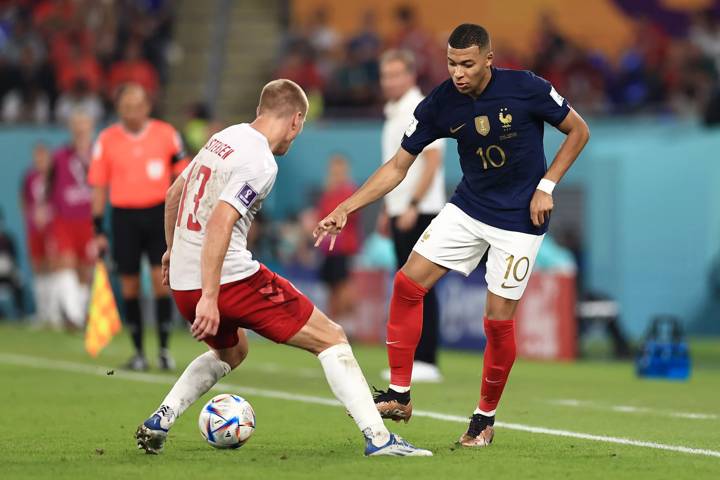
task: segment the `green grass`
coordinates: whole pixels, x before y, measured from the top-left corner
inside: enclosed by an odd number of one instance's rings
[[[176,424],[163,454],[149,457],[136,450],[132,437],[135,428],[157,405],[169,388],[171,376],[94,375],[68,371],[60,361],[109,366],[120,365],[130,353],[127,339],[122,335],[94,361],[85,356],[81,337],[41,331],[6,324],[0,326],[0,354],[20,354],[49,360],[46,368],[18,366],[0,355],[0,478],[103,478],[135,478],[164,479],[224,477],[228,478],[435,478],[633,478],[718,478],[720,458],[716,458],[497,428],[496,442],[488,449],[462,450],[453,445],[465,426],[459,423],[416,417],[407,425],[390,424],[391,429],[417,444],[435,451],[435,458],[363,458],[361,437],[341,408],[246,395],[256,410],[258,427],[251,441],[239,451],[219,451],[206,446],[197,429],[198,401]],[[720,451],[720,342],[694,342],[692,350],[697,365],[688,383],[637,380],[629,363],[587,362],[565,364],[518,361],[502,402],[499,421]],[[331,398],[316,359],[307,353],[253,339],[247,362],[224,379],[227,384]],[[440,385],[419,385],[413,389],[414,408],[456,415],[470,415],[477,399],[481,357],[471,353],[443,352],[441,360],[446,382]],[[371,384],[383,386],[377,374],[385,365],[385,354],[382,348],[355,346],[356,355]],[[180,332],[172,340],[179,365],[184,365],[205,348]],[[711,414],[717,417],[703,420],[675,418],[667,414],[675,411]],[[613,404],[649,408],[645,413],[612,413]],[[572,409],[552,403],[561,398],[593,403]],[[154,360],[155,342],[149,338],[150,358]]]

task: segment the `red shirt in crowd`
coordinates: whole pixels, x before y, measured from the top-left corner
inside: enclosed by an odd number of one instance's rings
[[[359,252],[361,242],[360,235],[360,218],[357,212],[349,215],[347,224],[343,229],[340,235],[337,236],[333,251],[329,251],[330,241],[323,242],[322,247],[325,252],[329,255],[353,255]],[[323,218],[332,212],[336,206],[353,194],[356,189],[354,184],[348,182],[338,186],[331,190],[326,190],[321,197],[318,206],[318,217]]]
[[[108,88],[110,95],[113,95],[117,88],[126,83],[136,83],[142,86],[152,98],[157,93],[159,81],[157,73],[154,67],[147,60],[141,59],[136,60],[121,60],[112,65],[108,78]]]

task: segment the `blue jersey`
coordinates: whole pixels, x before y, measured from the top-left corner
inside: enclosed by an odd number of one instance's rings
[[[556,126],[562,122],[570,110],[568,103],[546,80],[528,71],[493,68],[491,80],[479,97],[475,99],[458,91],[450,79],[437,86],[416,108],[413,121],[405,133],[401,148],[416,156],[429,144],[440,137],[456,138],[463,177],[450,201],[472,217],[484,223],[501,229],[539,235],[547,232],[548,222],[537,228],[531,222],[529,210],[530,201],[547,168],[543,145],[544,121]]]

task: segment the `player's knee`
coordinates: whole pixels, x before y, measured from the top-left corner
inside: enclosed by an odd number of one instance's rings
[[[331,321],[331,325],[329,333],[329,344],[334,345],[341,343],[348,343],[348,340],[344,330],[339,324],[332,322]]]
[[[323,333],[322,338],[315,342],[313,344],[308,350],[317,355],[323,351],[338,344],[349,343],[344,330],[341,326],[331,321],[330,320],[328,327]]]
[[[490,320],[508,320],[513,318],[519,301],[518,300],[508,299],[489,292],[486,307],[486,317]]]

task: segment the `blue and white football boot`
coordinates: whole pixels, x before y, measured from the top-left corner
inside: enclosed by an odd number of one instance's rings
[[[370,437],[366,435],[366,443],[365,456],[433,456],[433,453],[429,450],[418,448],[414,446],[396,434],[391,433],[388,442],[381,446],[374,445]]]
[[[169,429],[174,422],[176,416],[173,410],[166,405],[162,405],[156,412],[137,428],[135,435],[137,442],[137,448],[142,449],[148,454],[157,454],[162,450],[168,434]]]

